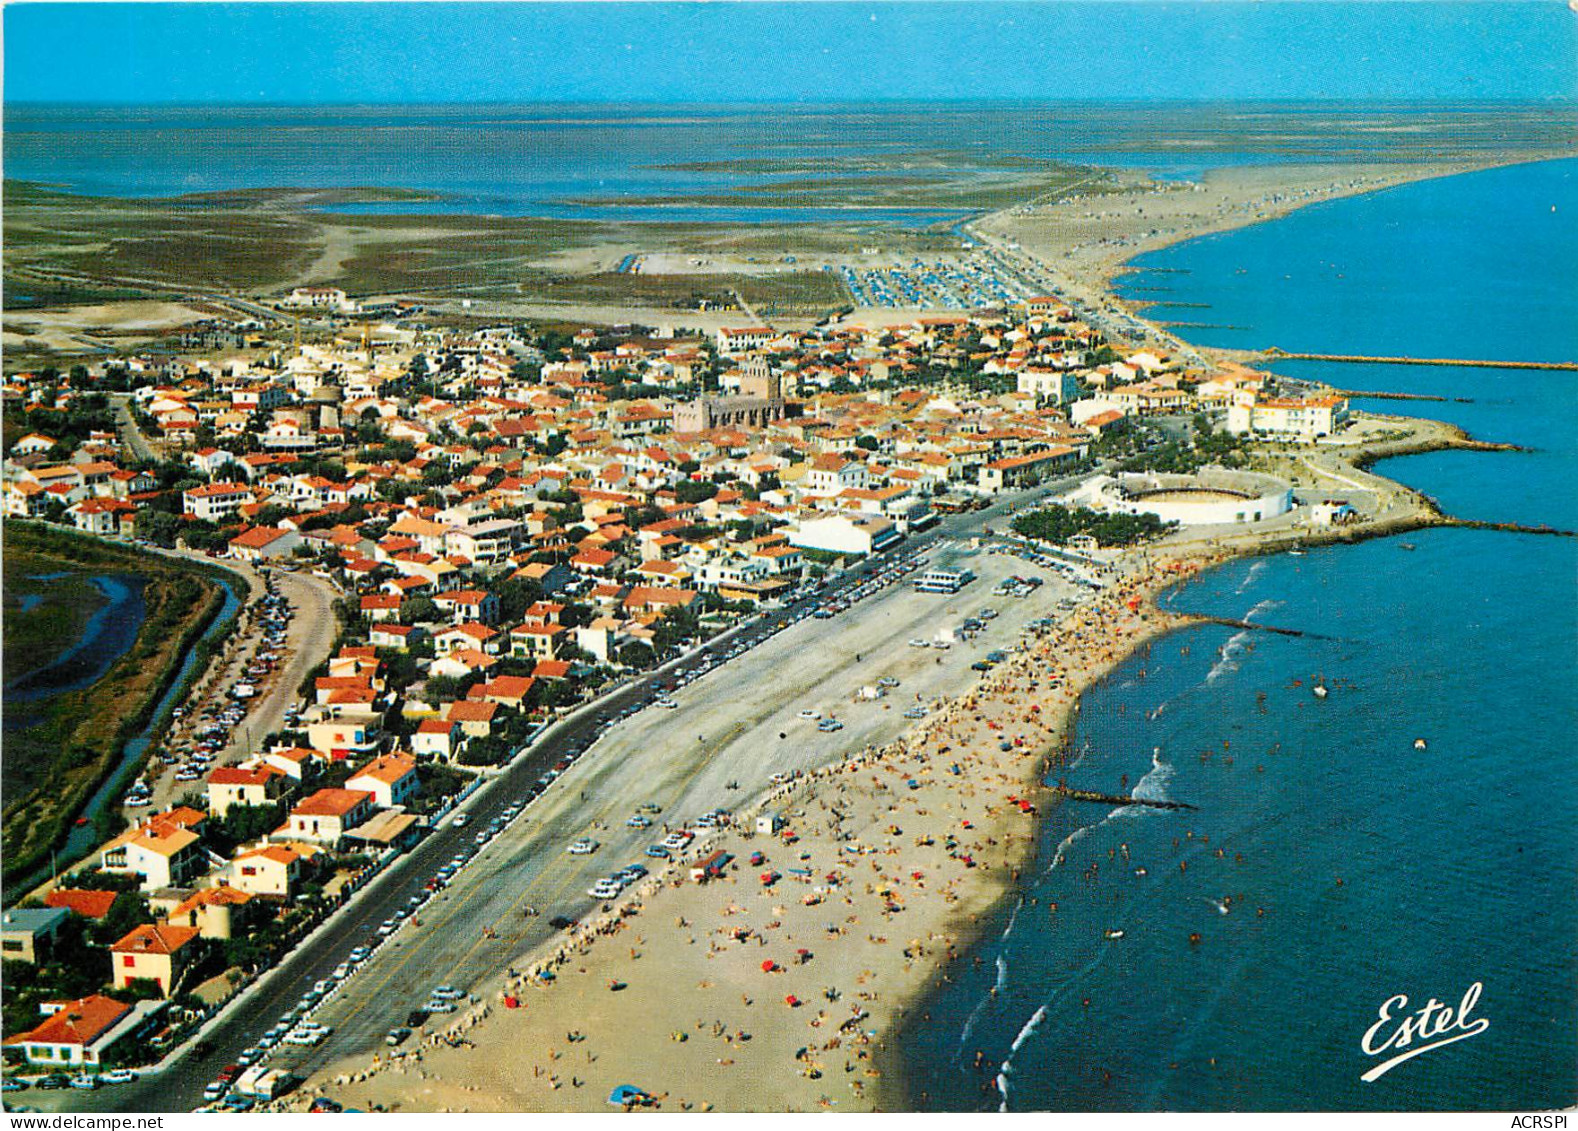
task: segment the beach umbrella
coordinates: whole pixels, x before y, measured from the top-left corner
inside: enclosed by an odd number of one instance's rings
[[[772,960],[764,960],[761,964],[761,968],[763,972],[773,972],[776,967],[776,963]]]

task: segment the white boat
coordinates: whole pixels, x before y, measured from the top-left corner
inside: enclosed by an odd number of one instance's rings
[[[1314,695],[1320,699],[1325,699],[1329,693],[1327,688],[1322,684],[1316,684],[1312,689]]]
[[[1414,749],[1416,750],[1423,751],[1427,749],[1427,742],[1423,737],[1414,739]]]
[[[1117,929],[1108,929],[1104,931],[1104,938],[1111,940],[1118,940],[1124,937],[1125,932]]]

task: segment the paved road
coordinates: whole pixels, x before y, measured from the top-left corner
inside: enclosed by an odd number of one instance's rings
[[[116,409],[118,425],[122,439],[136,460],[157,461],[160,457],[137,423],[130,410],[130,396],[125,394],[110,394],[110,398]]]
[[[612,740],[589,753],[564,779],[526,810],[517,826],[532,829],[532,851],[508,853],[515,829],[494,842],[451,886],[384,945],[344,994],[321,1009],[318,1016],[341,1031],[320,1048],[277,1061],[311,1070],[362,1047],[398,1021],[443,969],[462,979],[497,971],[548,932],[546,920],[568,901],[583,910],[591,905],[582,871],[553,872],[548,866],[566,860],[562,846],[601,813],[612,827],[598,838],[609,843],[593,860],[600,875],[634,859],[632,848],[652,840],[623,827],[631,802],[597,798],[595,777],[585,810],[580,808],[578,777],[615,762]],[[336,915],[326,934],[293,952],[205,1035],[212,1051],[202,1058],[188,1053],[162,1074],[98,1092],[28,1093],[33,1103],[64,1110],[183,1111],[201,1105],[203,1087],[354,948],[373,938],[380,923],[397,914],[445,861],[472,847],[477,829],[495,818],[573,747],[586,749],[606,728],[597,715],[622,711],[653,693],[654,684],[697,662],[689,657],[628,685],[557,724],[469,804],[471,823],[463,830],[444,823]],[[1071,478],[1005,499],[982,511],[952,517],[901,545],[897,553],[918,553],[1002,522],[1011,507],[1067,488],[1078,480]],[[652,726],[705,735],[704,693],[713,687],[737,695],[740,658],[689,689],[680,710],[648,709],[621,727]],[[666,817],[693,818],[686,798],[708,796],[726,772],[741,779],[738,796],[757,793],[769,770],[751,780],[744,771],[707,770],[715,741],[726,751],[740,734],[714,735]],[[725,651],[737,640],[764,638],[780,620],[857,585],[886,562],[867,562],[835,582],[819,599],[755,617],[706,647],[707,654]],[[806,620],[783,636],[813,673],[822,663],[822,637],[854,627],[848,612],[835,621]],[[763,720],[800,708],[774,686],[748,689],[769,713]],[[394,988],[361,1018],[339,1018],[340,1002],[354,1003],[385,987]],[[980,583],[963,592],[961,609],[994,602]],[[481,938],[479,924],[523,924],[493,941]],[[832,736],[843,750],[859,744],[857,728]],[[912,618],[886,637],[888,654],[898,651],[892,642],[911,630]],[[855,606],[864,616],[891,603],[893,596]],[[520,918],[520,905],[530,901],[544,913],[530,921]],[[928,614],[931,620],[960,615],[948,605]],[[673,780],[653,778],[652,790],[674,788]],[[519,871],[534,866],[523,893]],[[697,779],[709,784],[694,795],[690,791]],[[841,718],[855,715],[853,707],[838,709]],[[815,692],[838,698],[842,691]],[[805,757],[823,757],[813,748]]]
[[[293,616],[287,631],[288,659],[268,677],[272,682],[264,693],[252,702],[244,719],[232,732],[231,742],[217,760],[222,763],[247,756],[260,745],[263,738],[283,727],[287,710],[299,700],[299,687],[308,674],[328,657],[339,633],[333,606],[340,593],[330,582],[308,573],[273,570],[277,591],[288,600]]]

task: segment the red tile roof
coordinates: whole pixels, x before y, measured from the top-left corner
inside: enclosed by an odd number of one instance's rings
[[[7,1038],[4,1043],[8,1045],[28,1043],[87,1046],[111,1028],[131,1011],[131,1006],[106,996],[96,994],[65,1004],[31,1031]]]
[[[299,803],[292,810],[292,815],[343,817],[364,802],[371,800],[372,794],[366,791],[331,788],[323,788]]]
[[[199,935],[198,929],[161,924],[141,924],[110,947],[111,952],[174,955]]]
[[[57,889],[45,894],[45,905],[52,908],[63,907],[85,918],[97,919],[107,915],[119,893],[115,891]]]

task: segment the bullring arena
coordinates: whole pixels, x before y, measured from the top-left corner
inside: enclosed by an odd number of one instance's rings
[[[1291,484],[1270,475],[1208,467],[1191,475],[1160,473],[1126,474],[1095,481],[1089,502],[1099,509],[1122,513],[1154,515],[1161,520],[1187,526],[1244,524],[1269,520],[1288,513],[1294,504]]]

